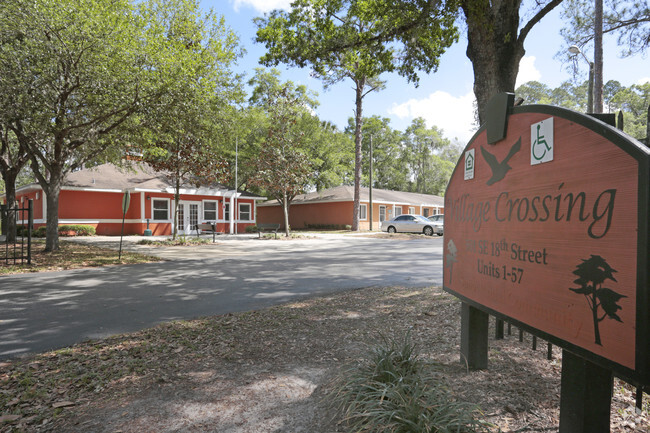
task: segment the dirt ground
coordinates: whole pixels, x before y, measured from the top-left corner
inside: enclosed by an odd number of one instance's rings
[[[97,342],[89,342],[65,350],[0,364],[0,432],[211,432],[230,433],[299,432],[322,433],[347,431],[340,415],[331,406],[328,396],[332,382],[345,367],[355,364],[383,335],[399,337],[409,332],[426,362],[437,365],[455,398],[480,406],[479,417],[493,424],[492,432],[557,432],[559,411],[560,351],[556,347],[552,361],[546,360],[546,343],[538,341],[539,349],[533,352],[528,334],[520,344],[516,328],[505,340],[490,339],[489,370],[469,372],[459,360],[459,301],[439,289],[370,288],[249,312],[162,325],[154,329]],[[612,432],[650,432],[650,396],[645,396],[643,413],[634,412],[634,390],[617,380],[612,405]],[[41,390],[26,397],[24,383],[27,377],[33,378],[31,384]]]

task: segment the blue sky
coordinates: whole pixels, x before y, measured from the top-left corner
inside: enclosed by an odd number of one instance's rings
[[[473,134],[473,73],[471,63],[465,55],[466,41],[462,35],[460,40],[447,51],[441,59],[439,70],[429,75],[422,75],[419,87],[415,87],[403,78],[393,74],[385,74],[381,78],[387,81],[386,89],[380,92],[373,92],[364,99],[364,116],[377,115],[390,118],[393,129],[404,130],[416,116],[425,118],[428,126],[438,126],[447,138],[467,142]],[[572,79],[573,75],[556,55],[565,44],[559,33],[562,26],[559,7],[535,26],[525,42],[526,54],[520,65],[517,85],[535,79],[554,88],[564,81]],[[227,24],[239,35],[241,43],[247,53],[239,62],[237,71],[252,75],[260,57],[264,52],[264,47],[254,42],[256,28],[251,20],[256,16],[260,16],[274,8],[287,8],[291,0],[200,0],[206,10],[211,8],[217,13],[225,16]],[[282,79],[306,85],[319,94],[320,105],[316,112],[322,120],[331,121],[342,129],[347,125],[348,118],[353,116],[354,104],[354,92],[351,81],[343,81],[324,92],[320,81],[309,77],[309,69],[288,68],[282,64],[278,68],[282,73]],[[606,35],[604,43],[604,82],[614,78],[627,86],[650,80],[650,59],[639,56],[622,59],[614,37]],[[586,77],[587,65],[584,59],[579,59],[578,66],[582,80]],[[587,57],[593,59],[593,53],[586,52]]]

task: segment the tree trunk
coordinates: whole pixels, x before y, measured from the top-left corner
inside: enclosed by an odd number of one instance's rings
[[[13,173],[13,170],[3,174],[3,179],[5,183],[5,190],[7,209],[11,209],[15,207],[16,199],[16,189],[15,182],[17,177],[17,173]],[[6,235],[6,239],[10,244],[16,241],[16,212],[7,212],[6,227],[2,226],[2,232]]]
[[[283,194],[283,200],[282,200],[284,216],[285,233],[285,237],[289,237],[290,236],[289,215],[289,202],[288,197],[286,191],[284,191]]]
[[[485,123],[487,104],[491,97],[502,92],[514,92],[520,59],[525,55],[524,42],[531,29],[545,16],[564,0],[550,0],[545,4],[519,29],[520,21],[519,10],[521,6],[522,0],[504,0],[492,2],[488,0],[461,0],[461,7],[466,19],[468,43],[467,56],[472,62],[475,77],[474,88],[477,103],[479,124]]]
[[[59,250],[59,236],[58,232],[59,218],[59,198],[62,181],[62,170],[57,166],[52,166],[48,183],[46,184],[40,183],[46,198],[46,207],[47,211],[46,228],[46,241],[45,252],[51,252]]]
[[[594,103],[594,113],[603,113],[603,107],[603,40],[603,0],[595,0],[594,19],[594,89],[593,93]]]
[[[490,6],[486,0],[465,0],[461,4],[466,20],[467,26],[468,44],[466,54],[472,63],[475,79],[473,88],[478,107],[478,119],[480,124],[485,123],[487,104],[491,97],[502,92],[514,92],[515,84],[520,61],[524,54],[523,41],[518,39],[520,1],[508,0],[500,2],[495,2],[495,6]]]
[[[594,283],[594,293],[592,296],[592,317],[594,325],[594,333],[595,343],[602,346],[600,334],[599,330],[598,309],[598,300],[595,293],[596,289]]]
[[[175,202],[174,204],[173,227],[172,240],[175,240],[177,236],[178,220],[178,212],[180,204],[179,205],[180,199],[180,180],[177,176],[175,184],[175,191],[174,198]]]
[[[355,160],[354,183],[354,195],[353,210],[352,231],[359,231],[360,194],[361,173],[362,165],[362,129],[363,121],[362,114],[363,92],[365,85],[365,78],[360,79],[355,79],[356,88],[355,111]]]

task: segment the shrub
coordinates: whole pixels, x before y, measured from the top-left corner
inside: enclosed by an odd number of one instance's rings
[[[60,236],[91,236],[96,234],[95,227],[88,225],[60,225],[58,228],[58,232]]]
[[[46,235],[46,228],[45,226],[41,226],[32,231],[32,236],[37,237],[45,237]]]
[[[454,400],[432,367],[419,360],[415,345],[411,343],[408,333],[401,342],[384,338],[380,346],[371,350],[362,363],[346,370],[338,380],[334,387],[334,392],[331,396],[334,402],[344,413],[344,418],[352,431],[403,433],[434,433],[487,431],[486,425],[474,418],[474,407]]]
[[[255,225],[251,225],[253,226],[248,226],[245,228],[245,232],[248,233],[256,233],[258,231],[258,227]]]

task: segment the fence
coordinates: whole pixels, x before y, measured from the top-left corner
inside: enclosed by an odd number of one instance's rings
[[[642,410],[643,402],[643,393],[650,393],[650,387],[642,386],[626,379],[627,378],[620,377],[620,379],[630,384],[636,388],[636,405],[637,410]],[[495,339],[504,339],[505,337],[504,326],[506,322],[499,318],[495,318]],[[553,360],[553,347],[551,343],[547,343],[547,351],[546,356],[548,360]],[[537,345],[538,337],[532,333],[532,350],[537,350]],[[512,324],[507,321],[507,335],[512,336]],[[518,338],[520,343],[524,341],[524,331],[520,328]]]
[[[31,264],[32,237],[33,221],[33,200],[27,200],[27,207],[21,207],[17,206],[10,208],[6,205],[0,205],[0,221],[2,229],[2,235],[0,239],[4,245],[0,252],[0,263],[4,262],[5,265],[27,264]]]

